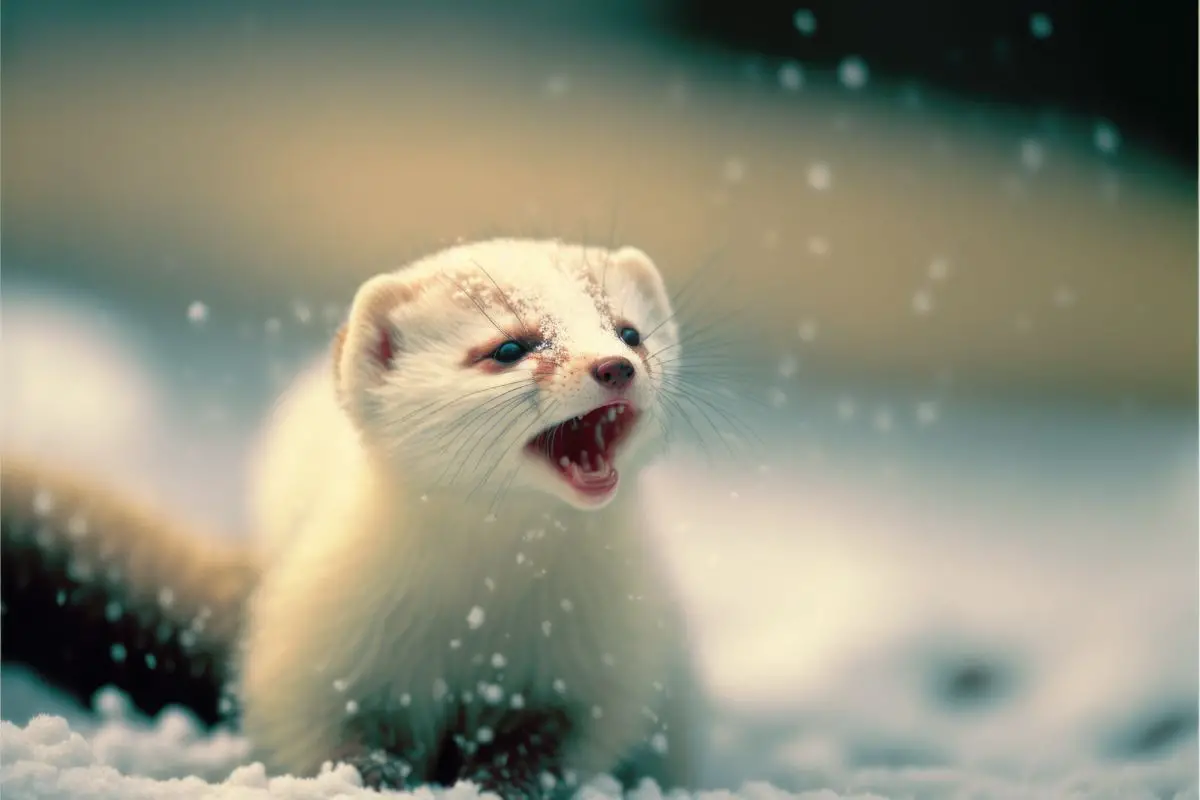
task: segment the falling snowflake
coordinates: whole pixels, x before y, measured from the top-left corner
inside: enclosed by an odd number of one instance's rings
[[[924,288],[914,293],[911,300],[912,311],[918,315],[928,315],[933,309],[934,302],[932,293]]]
[[[1053,33],[1053,23],[1048,14],[1038,12],[1031,15],[1030,20],[1030,32],[1034,38],[1042,40],[1049,38]]]
[[[868,81],[869,73],[866,63],[859,56],[848,56],[841,61],[838,68],[839,81],[848,89],[856,90],[863,88]]]
[[[1112,155],[1116,152],[1120,145],[1121,138],[1119,133],[1115,126],[1106,121],[1101,121],[1096,124],[1093,133],[1093,141],[1097,149],[1106,155]]]
[[[1039,171],[1043,167],[1045,160],[1045,151],[1044,147],[1037,139],[1027,138],[1021,141],[1020,150],[1020,158],[1021,162],[1026,169],[1031,172]]]
[[[797,330],[797,335],[800,340],[806,343],[810,343],[816,340],[819,330],[819,323],[815,320],[811,319],[802,320],[798,325]]]
[[[40,489],[35,492],[33,503],[33,508],[36,515],[43,516],[48,515],[54,510],[56,503],[54,495],[48,490],[44,489]]]
[[[938,281],[942,281],[949,277],[951,269],[951,265],[948,259],[940,257],[933,260],[929,265],[928,270],[928,275],[931,280]]]
[[[832,180],[832,173],[830,167],[823,163],[811,165],[807,173],[807,181],[812,188],[818,190],[825,190],[830,187]]]
[[[477,605],[471,609],[466,618],[468,626],[473,630],[480,628],[484,623],[486,619],[486,613],[483,608]]]
[[[798,32],[804,36],[811,36],[816,32],[817,26],[817,21],[814,13],[808,9],[798,9],[793,16],[793,25]]]
[[[190,322],[197,325],[202,324],[207,321],[209,314],[209,309],[207,305],[199,301],[195,301],[188,306],[187,313],[187,317]]]
[[[778,73],[778,79],[781,87],[789,91],[796,91],[803,87],[804,81],[804,74],[803,70],[799,64],[793,61],[789,61],[780,66]]]

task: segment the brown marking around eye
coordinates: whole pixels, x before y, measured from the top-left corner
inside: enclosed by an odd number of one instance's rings
[[[463,368],[477,367],[486,371],[496,373],[501,372],[512,366],[511,364],[501,364],[490,360],[491,356],[500,345],[507,341],[517,341],[525,344],[531,352],[541,343],[539,324],[530,325],[521,320],[511,325],[502,325],[499,333],[482,344],[469,349],[459,365]]]
[[[493,374],[504,372],[519,362],[504,364],[491,360],[492,355],[500,345],[508,341],[515,341],[520,342],[526,346],[531,356],[535,354],[539,341],[530,337],[523,328],[521,332],[515,332],[510,335],[497,336],[491,339],[486,343],[469,349],[464,359],[460,364],[463,368],[477,368]]]

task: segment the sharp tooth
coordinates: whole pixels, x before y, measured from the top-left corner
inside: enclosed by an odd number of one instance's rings
[[[595,428],[595,439],[598,446],[602,452],[605,447],[604,435],[602,425],[598,424]]]
[[[559,464],[563,467],[568,467],[571,463],[570,459],[566,456],[562,456],[559,460]]]
[[[581,451],[581,460],[580,462],[584,471],[590,471],[590,464],[588,455],[588,451]]]
[[[618,412],[617,408],[613,407],[608,410],[607,417],[607,421],[611,422],[615,421]],[[624,407],[621,407],[622,412]]]
[[[608,464],[602,456],[597,456],[596,472],[606,476],[611,470]]]

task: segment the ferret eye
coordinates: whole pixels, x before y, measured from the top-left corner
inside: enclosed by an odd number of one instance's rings
[[[618,334],[622,341],[628,346],[632,348],[638,347],[641,343],[641,336],[637,329],[628,326],[620,329]]]
[[[499,345],[491,354],[491,358],[495,361],[504,364],[509,364],[517,362],[525,356],[529,352],[529,348],[522,342],[515,340],[508,340]]]

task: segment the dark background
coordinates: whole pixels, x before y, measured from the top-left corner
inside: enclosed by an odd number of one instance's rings
[[[1121,129],[1193,167],[1196,163],[1197,121],[1196,104],[1197,4],[1188,2],[1146,3],[1074,0],[991,0],[987,2],[838,0],[736,2],[732,0],[681,0],[670,3],[669,19],[689,34],[729,46],[801,59],[807,63],[833,64],[850,52],[867,57],[873,70],[928,81],[944,88],[973,95],[978,100],[1052,107],[1111,119]],[[797,6],[811,9],[820,22],[812,37],[798,37],[790,22]],[[1036,13],[1048,14],[1053,23],[1053,34],[1043,40],[1030,37],[1030,17]]]
[[[852,53],[868,59],[873,74],[925,81],[937,87],[970,94],[979,101],[1052,108],[1111,119],[1127,138],[1139,139],[1191,167],[1197,164],[1197,4],[1176,0],[1140,4],[1127,0],[991,0],[969,3],[956,0],[798,0],[660,0],[596,2],[589,0],[521,0],[493,5],[462,0],[385,3],[356,0],[334,3],[298,0],[281,4],[259,0],[215,0],[206,3],[62,0],[15,2],[4,2],[2,40],[5,60],[13,57],[41,26],[60,28],[64,25],[142,27],[217,24],[224,16],[253,14],[333,25],[430,15],[462,18],[464,24],[483,23],[523,28],[562,27],[577,35],[579,26],[622,29],[633,36],[674,36],[737,51],[800,60],[807,65],[832,65]],[[811,10],[820,22],[813,36],[799,36],[791,20],[798,7]],[[1037,12],[1050,16],[1053,34],[1043,40],[1030,36],[1030,17]]]

